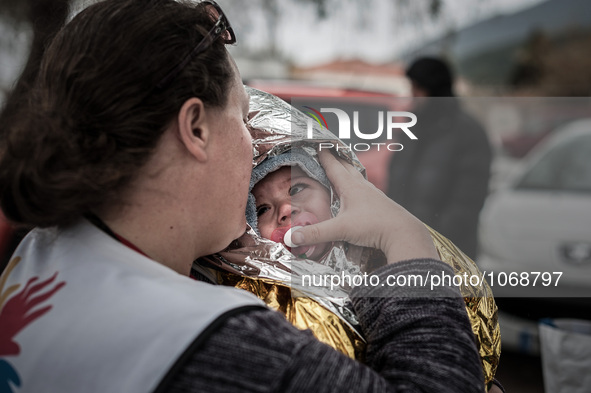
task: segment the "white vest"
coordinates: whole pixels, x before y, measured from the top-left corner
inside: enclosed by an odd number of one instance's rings
[[[181,275],[125,246],[85,220],[64,230],[50,229],[32,231],[17,248],[9,265],[0,279],[0,365],[9,370],[0,372],[0,378],[8,379],[15,392],[73,392],[96,393],[123,392],[128,393],[153,391],[192,342],[214,321],[226,312],[245,306],[258,306],[264,304],[254,296],[241,290],[202,283]],[[8,382],[0,380],[0,390]]]

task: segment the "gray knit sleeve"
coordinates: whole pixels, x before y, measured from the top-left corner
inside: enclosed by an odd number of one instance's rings
[[[177,393],[196,392],[340,392],[484,392],[484,385],[480,362],[463,302],[455,288],[441,288],[436,297],[413,287],[389,288],[387,296],[377,288],[358,287],[350,294],[368,343],[366,365],[350,359],[316,340],[309,331],[299,331],[286,321],[282,315],[273,311],[255,309],[230,317],[188,357],[187,361],[173,377],[166,391]],[[452,273],[448,266],[439,261],[429,260],[415,260],[402,262],[384,267],[375,272],[384,282],[389,275]]]

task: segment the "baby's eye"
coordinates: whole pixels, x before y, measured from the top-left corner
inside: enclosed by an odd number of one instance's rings
[[[269,207],[265,205],[263,205],[258,207],[257,207],[256,211],[257,215],[257,217],[259,217],[263,214],[266,213],[269,209]]]
[[[309,186],[303,183],[299,183],[290,187],[289,194],[291,196],[293,196],[299,193]]]

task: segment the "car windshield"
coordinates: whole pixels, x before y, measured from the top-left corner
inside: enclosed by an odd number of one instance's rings
[[[522,178],[515,188],[519,189],[539,189],[561,191],[584,192],[591,192],[591,135],[582,135],[557,146],[547,152]]]

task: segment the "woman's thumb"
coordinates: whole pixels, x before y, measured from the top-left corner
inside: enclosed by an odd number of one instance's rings
[[[316,224],[302,227],[294,231],[291,236],[291,239],[294,244],[298,246],[303,245],[311,245],[341,240],[343,239],[342,232],[341,234],[342,226],[338,225],[338,218],[333,218]]]

